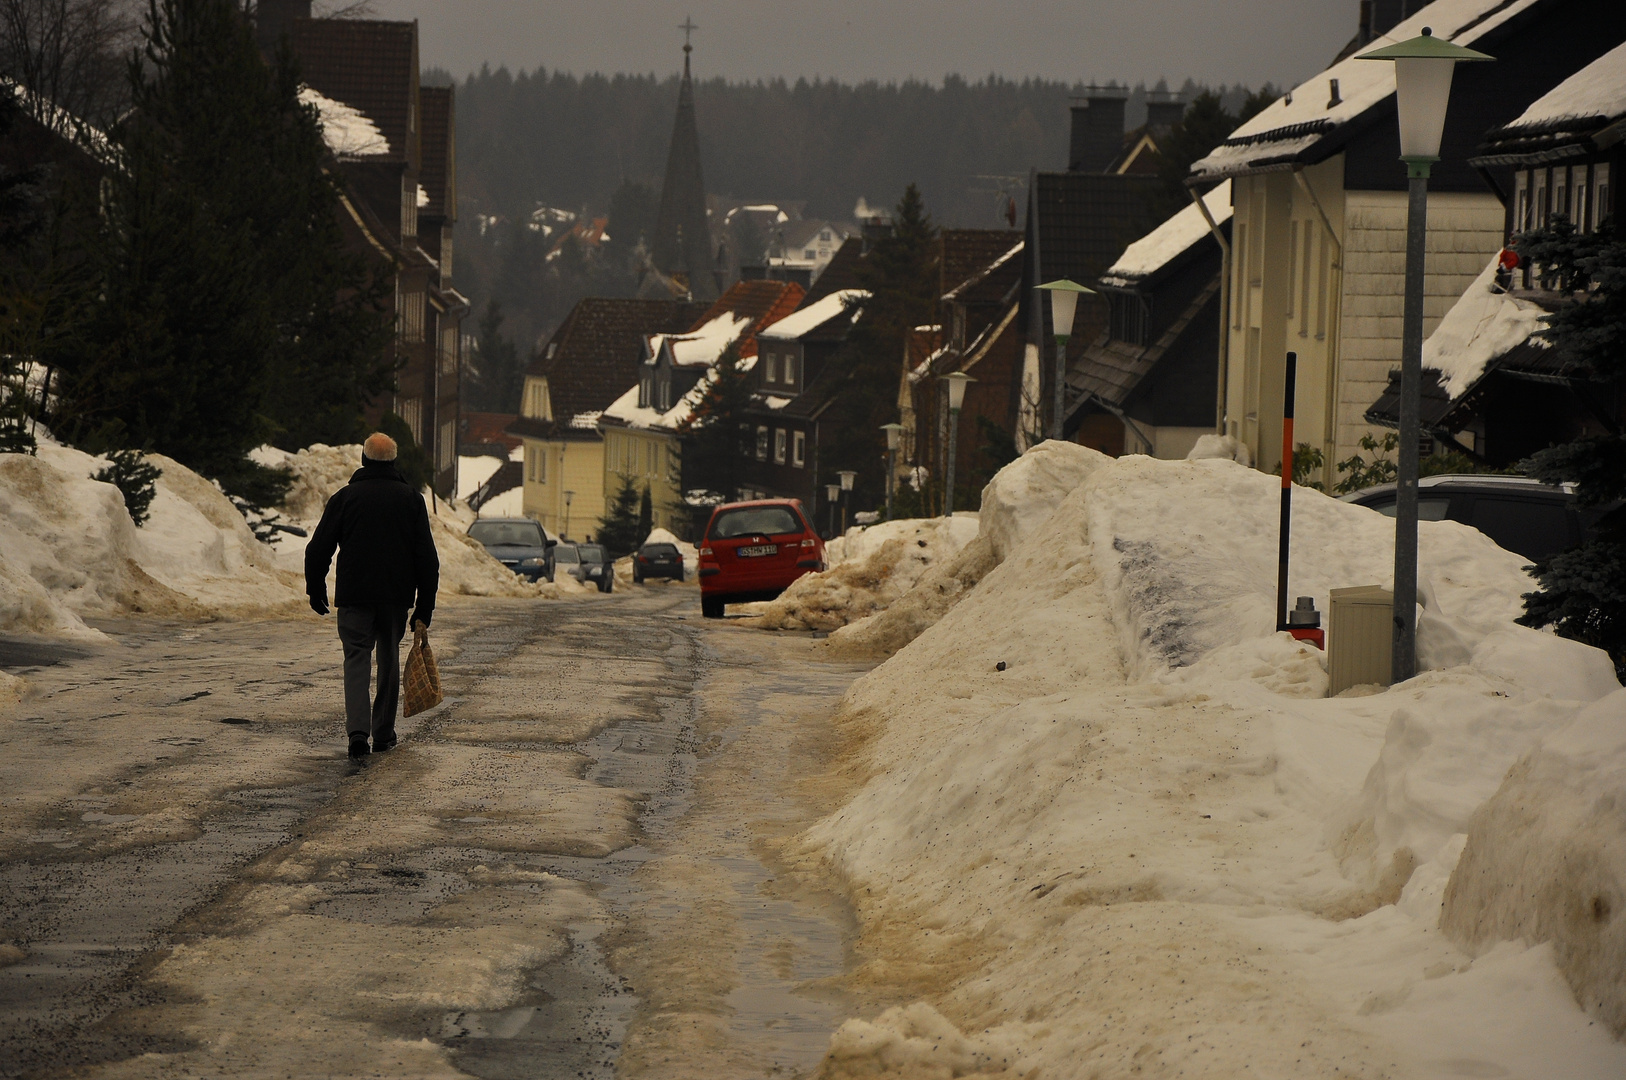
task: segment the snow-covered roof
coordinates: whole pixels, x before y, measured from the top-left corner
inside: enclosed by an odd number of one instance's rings
[[[112,164],[118,157],[118,152],[103,131],[62,108],[46,97],[32,93],[18,83],[0,76],[0,86],[9,88],[22,109],[52,131],[69,140],[103,164]]]
[[[775,410],[782,409],[791,402],[791,398],[770,395],[764,398],[763,403],[767,408]]]
[[[1526,341],[1547,348],[1546,340],[1531,335],[1545,326],[1546,313],[1539,305],[1513,297],[1496,286],[1497,258],[1493,258],[1424,343],[1422,365],[1440,372],[1440,380],[1448,396],[1454,400],[1472,386],[1484,372],[1488,363]]]
[[[680,334],[656,334],[649,337],[650,357],[657,357],[663,344],[669,343],[674,365],[684,367],[714,364],[725,350],[749,329],[753,321],[752,316],[731,312],[723,312],[691,332]]]
[[[983,281],[1010,260],[1024,250],[1025,241],[1018,241],[1003,254],[967,279],[956,284],[942,299],[953,301]]]
[[[1499,134],[1511,134],[1519,129],[1550,128],[1566,122],[1617,118],[1626,113],[1626,44],[1622,44],[1560,83],[1534,102]]]
[[[1182,253],[1211,236],[1209,224],[1195,204],[1188,204],[1150,233],[1131,244],[1101,278],[1105,284],[1122,287],[1153,274]],[[1202,198],[1216,225],[1222,225],[1232,217],[1231,181],[1227,179]]]
[[[640,387],[635,385],[624,393],[602,413],[601,420],[608,419],[630,428],[674,430],[692,416],[694,410],[716,380],[716,369],[712,368],[704,373],[697,382],[671,409],[664,411],[651,407],[639,407],[638,402]],[[740,370],[749,371],[754,368],[757,358],[753,356],[740,359]]]
[[[579,413],[573,416],[568,424],[571,429],[589,430],[595,430],[602,415],[602,410],[596,410]]]
[[[839,315],[853,303],[869,299],[870,294],[867,290],[847,289],[833,292],[810,305],[791,314],[758,332],[758,339],[793,340],[815,329]]]
[[[377,124],[360,111],[351,106],[327,97],[309,86],[302,86],[299,92],[299,101],[316,108],[322,126],[324,139],[330,151],[340,158],[389,154],[390,146]]]
[[[1222,144],[1192,166],[1192,176],[1218,178],[1288,161],[1390,97],[1395,91],[1394,63],[1360,60],[1354,54],[1306,80],[1236,129]],[[1537,4],[1541,0],[1436,0],[1360,50],[1359,54],[1419,36],[1426,25],[1435,36],[1466,47],[1509,19]],[[1331,79],[1339,80],[1339,104],[1332,105]]]

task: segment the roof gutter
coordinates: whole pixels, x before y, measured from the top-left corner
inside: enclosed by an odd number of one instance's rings
[[[1193,188],[1188,187],[1188,192],[1222,251],[1222,263],[1220,285],[1220,317],[1215,429],[1222,436],[1225,432],[1225,405],[1227,397],[1230,336],[1229,332],[1230,314],[1229,309],[1232,272],[1232,247],[1207,207],[1203,197]]]

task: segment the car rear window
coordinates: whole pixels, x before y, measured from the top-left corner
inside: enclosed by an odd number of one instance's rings
[[[675,555],[677,552],[676,546],[669,544],[650,544],[641,549],[641,553],[647,556],[664,555]]]
[[[1423,521],[1446,520],[1450,504],[1449,497],[1436,497],[1420,496],[1418,502],[1418,520]],[[1363,504],[1389,517],[1394,517],[1397,513],[1395,497],[1391,493],[1384,501]]]
[[[601,562],[605,561],[604,549],[600,546],[596,545],[580,545],[579,549],[581,561],[586,562]]]
[[[469,528],[469,536],[484,545],[542,546],[542,535],[540,527],[534,523],[526,522],[517,522],[477,521]]]
[[[720,540],[753,535],[779,535],[802,532],[803,525],[791,508],[782,506],[743,507],[722,511],[713,522],[708,538]]]
[[[566,545],[562,544],[556,547],[554,555],[556,563],[578,563],[579,559],[576,545]]]

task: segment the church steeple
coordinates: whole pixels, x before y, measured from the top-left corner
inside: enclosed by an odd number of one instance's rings
[[[719,295],[714,273],[705,192],[701,168],[690,65],[691,44],[688,36],[697,28],[688,18],[679,28],[685,32],[684,69],[651,253],[652,262],[662,273],[684,282],[696,300],[710,300]]]

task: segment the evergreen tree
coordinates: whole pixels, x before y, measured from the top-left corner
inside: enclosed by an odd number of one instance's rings
[[[623,476],[616,496],[599,523],[597,541],[604,546],[613,559],[635,551],[642,539],[637,533],[640,527],[639,516],[639,491],[630,478]]]
[[[401,417],[392,411],[386,413],[381,420],[379,430],[393,439],[397,445],[396,467],[410,486],[420,491],[432,484],[434,470],[427,451],[418,444],[409,424]]]
[[[650,534],[653,528],[653,507],[651,491],[648,485],[644,485],[639,504],[636,544],[641,545]]]
[[[1626,501],[1626,436],[1620,428],[1616,427],[1540,451],[1523,465],[1526,471],[1548,483],[1574,483],[1578,502],[1584,507],[1608,508],[1581,547],[1554,556],[1538,567],[1539,589],[1525,596],[1526,612],[1519,621],[1530,626],[1555,625],[1558,633],[1608,650],[1620,673],[1626,676]],[[1549,227],[1517,238],[1516,247],[1522,258],[1544,270],[1543,286],[1572,298],[1553,314],[1544,333],[1559,364],[1594,384],[1586,391],[1597,401],[1621,403],[1626,392],[1626,243],[1609,223],[1592,234],[1578,233],[1568,221],[1558,217]]]
[[[518,351],[513,341],[503,335],[502,330],[506,317],[499,300],[493,298],[488,301],[480,323],[470,378],[466,384],[466,406],[472,410],[505,413],[517,413],[520,407],[524,374]]]
[[[713,379],[689,417],[680,425],[681,449],[676,486],[680,492],[698,489],[724,501],[736,498],[745,478],[746,460],[741,428],[753,392],[750,379],[736,346],[730,346],[719,359],[713,371]]]
[[[298,101],[298,69],[285,51],[268,67],[257,47],[245,10],[232,0],[149,0],[141,47],[127,64],[133,109],[112,132],[122,165],[107,177],[96,297],[86,313],[83,341],[65,363],[66,434],[90,445],[118,438],[138,448],[160,451],[220,481],[229,492],[273,498],[285,479],[246,460],[247,449],[280,436],[354,437],[364,399],[390,384],[388,270],[346,256],[336,221],[339,196],[315,110]]]

